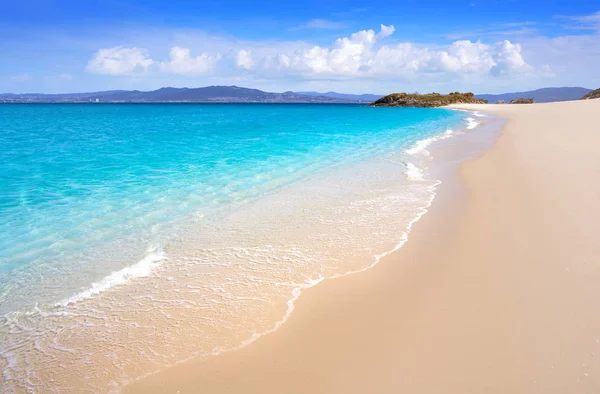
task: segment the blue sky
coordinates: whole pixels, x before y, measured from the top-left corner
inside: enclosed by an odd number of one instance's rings
[[[583,86],[593,88],[600,86],[600,77],[596,70],[600,61],[600,3],[589,1],[436,1],[306,1],[284,2],[260,1],[144,1],[0,0],[0,92],[63,92],[126,89],[150,90],[164,86],[202,86],[216,84],[233,84],[274,91],[299,90],[387,93],[391,91],[430,91],[469,90],[482,93],[529,89],[546,86]]]

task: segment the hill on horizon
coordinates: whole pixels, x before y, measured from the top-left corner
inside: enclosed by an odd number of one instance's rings
[[[321,96],[337,98],[344,99],[355,100],[367,102],[371,102],[375,101],[384,96],[385,95],[371,94],[352,94],[340,93],[331,91],[322,93],[314,91],[298,91],[294,93],[305,95],[314,96]]]
[[[110,102],[114,103],[125,102],[137,103],[166,102],[231,103],[334,103],[361,104],[372,103],[383,96],[374,94],[349,94],[330,91],[323,93],[309,91],[301,92],[288,91],[281,93],[268,92],[256,89],[233,86],[209,86],[196,88],[183,88],[165,87],[150,91],[128,90],[115,90],[96,92],[54,94],[26,93],[21,94],[9,93],[0,94],[0,102],[38,102],[59,103]],[[593,90],[581,87],[551,87],[529,91],[497,94],[475,94],[475,98],[487,100],[492,103],[502,100],[506,102],[519,98],[532,98],[537,102],[545,102],[579,100]]]
[[[502,100],[507,103],[514,99],[523,98],[533,98],[535,102],[541,103],[545,102],[568,101],[579,100],[593,90],[581,87],[550,87],[529,91],[499,94],[476,94],[475,97],[478,98],[488,100],[489,103],[495,103]]]
[[[144,91],[134,90],[130,91],[122,90],[85,93],[50,94],[29,93],[21,94],[6,93],[0,95],[0,100],[12,102],[111,102],[134,102],[138,103],[151,102],[192,102],[271,103],[358,103],[358,100],[323,96],[315,96],[298,94],[290,91],[281,93],[266,92],[261,90],[234,86],[209,86],[197,88],[183,88],[165,87],[151,91]]]

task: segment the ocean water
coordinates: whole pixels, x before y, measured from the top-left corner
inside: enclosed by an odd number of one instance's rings
[[[426,148],[432,143],[475,128],[477,121],[466,113],[441,109],[375,108],[351,105],[147,104],[31,105],[0,105],[0,370],[0,392],[117,391],[126,383],[192,357],[206,357],[237,348],[278,327],[291,312],[301,290],[327,278],[367,269],[384,255],[402,246],[412,223],[427,210],[439,181],[427,176],[432,159]]]

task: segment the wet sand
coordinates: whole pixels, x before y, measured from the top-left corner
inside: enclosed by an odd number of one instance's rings
[[[367,272],[325,281],[302,294],[291,317],[281,328],[240,350],[220,355],[210,360],[185,363],[126,387],[125,392],[132,393],[489,393],[600,393],[600,182],[600,100],[577,102],[525,105],[477,105],[461,107],[487,112],[509,119],[495,146],[481,157],[462,164],[458,173],[444,184],[428,214],[415,224],[406,245]]]

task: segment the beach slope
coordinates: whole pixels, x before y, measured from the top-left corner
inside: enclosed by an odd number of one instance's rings
[[[444,184],[429,213],[415,225],[405,246],[369,271],[324,282],[302,294],[290,319],[277,331],[240,350],[211,359],[183,364],[128,386],[126,393],[411,393],[445,394],[486,393],[600,393],[600,182],[600,100],[585,101],[527,105],[462,105],[458,107],[496,114],[509,120],[495,146],[481,157],[463,164],[457,177]]]

